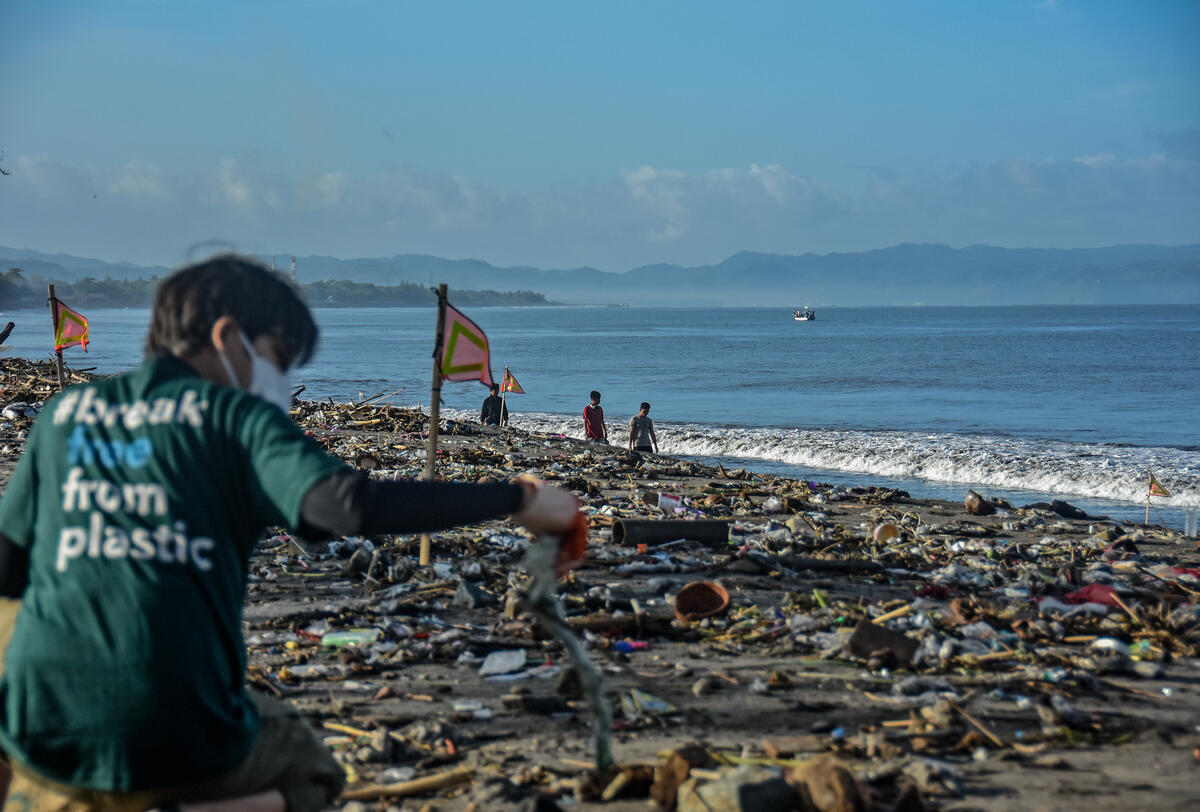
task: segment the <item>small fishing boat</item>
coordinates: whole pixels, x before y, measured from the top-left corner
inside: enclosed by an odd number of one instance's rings
[[[795,309],[793,313],[795,321],[811,321],[816,319],[815,311],[807,307],[803,309]]]

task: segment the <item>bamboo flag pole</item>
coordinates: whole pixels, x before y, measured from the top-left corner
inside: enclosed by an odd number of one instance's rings
[[[509,373],[507,365],[505,368],[505,374],[502,380],[501,390],[502,394],[501,425],[506,426],[507,422],[506,417],[507,413],[506,400],[507,393],[506,384]]]
[[[442,282],[437,289],[438,302],[436,335],[433,362],[429,433],[425,479],[433,481],[436,471],[436,465],[438,430],[440,411],[440,392],[442,380],[442,343],[445,324],[445,310],[448,293],[448,285]],[[419,566],[428,566],[431,552],[431,537],[429,533],[424,533],[421,538],[419,558]]]
[[[1144,526],[1148,526],[1150,503],[1150,497],[1153,485],[1153,474],[1149,474],[1150,480],[1147,487],[1146,504],[1146,511],[1145,515]]]
[[[48,298],[50,306],[52,321],[52,334],[54,337],[55,344],[57,344],[58,327],[58,311],[55,306],[56,298],[54,284],[48,284]],[[56,347],[55,351],[58,382],[60,391],[65,388],[65,375],[62,351]]]

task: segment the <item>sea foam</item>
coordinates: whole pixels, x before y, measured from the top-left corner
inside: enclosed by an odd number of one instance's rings
[[[1173,495],[1153,498],[1153,505],[1182,508],[1200,504],[1200,455],[1183,449],[1037,440],[996,436],[922,432],[795,429],[655,422],[661,451],[669,455],[756,460],[864,475],[977,485],[1000,490],[1012,489],[1134,503],[1144,503],[1151,471]],[[543,413],[516,413],[511,424],[528,431],[582,438],[582,419]],[[625,446],[627,427],[609,423],[610,438],[616,445]],[[465,411],[449,415],[464,420],[478,419]]]

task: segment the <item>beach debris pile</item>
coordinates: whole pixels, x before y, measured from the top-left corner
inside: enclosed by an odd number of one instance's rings
[[[291,699],[326,729],[327,741],[352,776],[348,801],[440,798],[463,809],[545,808],[655,803],[662,809],[922,809],[967,797],[990,772],[1068,770],[1074,753],[1161,739],[1190,752],[1200,741],[1183,708],[1194,708],[1200,668],[1200,571],[1195,542],[1168,528],[1126,525],[1077,514],[1066,502],[1017,507],[991,496],[992,513],[981,517],[961,505],[910,499],[904,492],[774,478],[521,431],[474,427],[472,433],[443,438],[438,471],[446,479],[477,481],[532,474],[577,492],[593,527],[587,557],[559,586],[568,624],[583,640],[601,673],[613,712],[613,767],[596,771],[589,736],[592,715],[562,645],[521,608],[522,559],[531,542],[505,521],[434,534],[432,565],[416,566],[416,537],[345,538],[324,545],[276,535],[256,558],[247,614],[252,679],[259,688]],[[412,476],[425,465],[421,439],[347,428],[326,431],[326,446],[349,459],[370,452],[379,462],[371,476]]]
[[[1063,501],[1019,506],[979,493],[958,504],[911,499],[901,491],[770,477],[513,429],[465,425],[439,442],[438,476],[457,481],[503,480],[528,473],[576,492],[592,525],[586,557],[557,587],[567,626],[587,649],[612,712],[612,764],[596,767],[586,686],[558,639],[525,610],[528,576],[521,565],[532,541],[506,521],[434,533],[430,566],[417,566],[418,537],[348,537],[320,543],[279,532],[263,542],[252,560],[245,619],[251,686],[292,702],[318,726],[348,775],[344,809],[644,809],[648,799],[661,810],[931,809],[977,797],[1009,793],[1015,808],[1025,787],[1050,787],[1083,759],[1117,762],[1144,747],[1200,758],[1200,560],[1195,541],[1168,527],[1129,525],[1089,516]],[[380,478],[417,476],[424,468],[428,424],[423,414],[367,399],[350,404],[299,402],[296,420],[330,451]],[[5,395],[0,438],[13,455],[39,403],[37,385],[5,361]],[[1173,798],[1159,776],[1157,800]]]
[[[53,360],[37,361],[16,357],[0,357],[0,407],[16,402],[39,404],[58,391],[57,364]],[[85,382],[95,378],[94,367],[78,368],[64,367],[64,379],[69,383]]]
[[[347,403],[338,403],[329,399],[325,401],[294,400],[292,415],[298,424],[307,429],[330,430],[367,430],[405,435],[427,431],[428,417],[417,409],[399,407],[385,401],[397,393],[382,392],[374,396]]]
[[[36,361],[15,357],[0,357],[0,460],[13,459],[19,455],[29,428],[45,401],[59,390],[57,368],[55,361]],[[70,382],[82,382],[93,379],[92,369],[75,369],[65,368],[63,377]]]

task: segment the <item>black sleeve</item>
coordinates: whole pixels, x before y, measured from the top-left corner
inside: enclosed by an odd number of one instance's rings
[[[301,533],[310,537],[412,533],[437,530],[503,516],[518,511],[525,497],[522,486],[505,483],[484,484],[435,482],[411,480],[373,480],[363,472],[340,471],[322,480],[309,491],[303,503]]]
[[[28,581],[29,558],[27,549],[16,544],[5,533],[0,533],[0,597],[18,599],[22,596]]]

